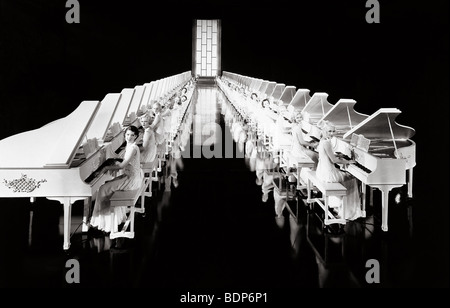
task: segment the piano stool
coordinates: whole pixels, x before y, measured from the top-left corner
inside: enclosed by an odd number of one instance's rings
[[[275,212],[279,218],[281,216],[284,209],[288,209],[287,210],[297,223],[298,221],[298,205],[297,192],[294,183],[290,183],[285,175],[285,174],[280,173],[280,175],[273,178],[274,189],[273,193],[274,199]],[[295,201],[296,205],[296,212],[294,213],[289,202],[293,203],[290,201]]]
[[[292,175],[297,179],[297,190],[301,190],[306,188],[306,180],[301,178],[301,174],[302,168],[306,168],[310,170],[315,167],[315,162],[310,158],[306,156],[303,158],[296,158],[292,155],[291,155],[290,151],[285,151],[282,156],[282,160],[280,164],[285,170],[288,177]]]
[[[134,190],[126,190],[116,191],[110,199],[111,203],[111,223],[112,229],[110,233],[110,239],[118,238],[119,237],[134,238],[134,215],[136,212],[141,213],[145,213],[145,193],[151,181],[151,179],[147,177],[144,177],[141,188]],[[117,206],[127,206],[130,210],[128,217],[124,225],[120,231],[117,230],[117,226],[115,226],[114,221],[115,220],[114,209]],[[140,208],[135,208],[136,202],[141,197]],[[129,228],[130,231],[125,231]]]
[[[339,224],[345,224],[346,220],[343,218],[339,218],[334,215],[330,212],[328,204],[328,197],[333,196],[337,196],[341,198],[343,204],[345,204],[346,192],[346,188],[342,184],[338,183],[330,183],[324,182],[318,179],[316,175],[316,171],[306,171],[307,183],[307,202],[310,206],[310,209],[312,209],[313,204],[316,203],[323,209],[325,214],[324,222],[324,226],[336,223]],[[322,193],[322,197],[312,198],[312,191],[318,189]]]
[[[156,169],[155,164],[156,163],[153,162],[149,163],[141,164],[141,167],[143,171],[144,175],[144,177],[148,179],[148,183],[147,187],[144,191],[144,196],[151,197],[152,197],[152,182],[154,181],[158,181],[158,173]]]

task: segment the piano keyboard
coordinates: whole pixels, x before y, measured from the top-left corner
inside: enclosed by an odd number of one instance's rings
[[[351,164],[358,168],[365,172],[365,173],[370,174],[372,171],[359,163],[356,160],[355,163]],[[351,160],[351,158],[347,155],[340,152],[336,152],[336,155],[343,158],[347,160]]]
[[[107,159],[92,173],[85,179],[85,183],[88,184],[90,184],[93,180],[97,178],[103,173],[102,171],[106,166],[110,166],[115,164],[116,161],[122,161],[122,159],[118,158],[111,158]]]

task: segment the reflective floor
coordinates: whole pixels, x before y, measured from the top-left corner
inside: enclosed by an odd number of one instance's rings
[[[42,198],[31,204],[25,199],[0,200],[6,223],[0,238],[3,245],[0,254],[0,287],[45,287],[66,288],[89,287],[124,287],[169,288],[175,292],[174,299],[178,300],[182,293],[199,290],[218,290],[248,292],[276,292],[273,290],[289,290],[289,296],[296,296],[291,289],[353,287],[360,288],[438,287],[448,286],[448,263],[440,258],[442,246],[435,237],[439,230],[419,208],[417,217],[416,207],[423,206],[417,198],[407,199],[405,189],[395,189],[390,193],[389,232],[381,232],[380,195],[374,191],[374,206],[368,208],[367,217],[346,224],[344,228],[323,228],[321,209],[307,207],[301,191],[288,204],[295,217],[285,208],[282,218],[276,218],[274,207],[274,189],[269,187],[267,200],[263,200],[263,184],[259,183],[251,161],[245,155],[243,146],[234,134],[233,124],[240,122],[239,117],[217,87],[198,88],[184,119],[183,129],[173,147],[180,150],[173,152],[166,161],[157,181],[152,184],[153,196],[145,199],[146,214],[136,214],[135,239],[120,239],[111,241],[109,237],[81,232],[82,202],[78,201],[73,206],[71,247],[66,253],[62,248],[62,207],[59,203]]]

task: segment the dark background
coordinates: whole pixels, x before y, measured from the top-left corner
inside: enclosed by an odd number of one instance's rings
[[[412,138],[417,144],[416,160],[418,165],[414,169],[414,194],[418,201],[414,215],[421,218],[416,225],[429,235],[432,249],[436,250],[436,267],[429,270],[448,272],[448,164],[449,130],[448,1],[380,1],[380,24],[368,24],[364,18],[367,11],[364,0],[356,1],[230,1],[108,1],[80,0],[81,22],[77,24],[67,24],[65,18],[67,10],[64,0],[0,0],[0,139],[25,131],[37,128],[69,114],[84,100],[102,100],[107,93],[117,93],[121,90],[191,70],[191,57],[192,19],[222,19],[222,70],[309,89],[311,95],[315,92],[328,92],[328,102],[335,103],[341,98],[351,98],[357,101],[355,110],[369,115],[382,107],[395,107],[403,111],[397,118],[397,123],[414,128],[417,134]]]

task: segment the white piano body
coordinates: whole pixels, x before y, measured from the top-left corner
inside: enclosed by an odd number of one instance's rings
[[[101,163],[105,158],[105,149],[91,153],[87,157],[84,153],[82,144],[85,139],[86,134],[101,104],[97,101],[83,101],[76,110],[66,117],[52,122],[40,128],[11,136],[0,141],[0,172],[1,176],[0,197],[10,198],[23,197],[31,198],[31,202],[38,197],[45,197],[51,200],[56,200],[62,203],[64,207],[64,238],[63,249],[69,249],[70,245],[71,207],[75,201],[90,198],[92,194],[92,186],[84,181]]]
[[[278,111],[278,107],[279,105],[283,105],[283,101],[281,101],[281,96],[286,87],[286,85],[282,83],[276,83],[276,84],[273,90],[269,95],[268,93],[268,97],[270,97],[271,104],[271,108],[275,111],[277,112]]]
[[[44,197],[61,202],[64,207],[64,240],[63,247],[66,251],[70,246],[71,206],[75,201],[84,200],[85,204],[82,230],[86,232],[91,202],[95,198],[98,188],[106,181],[112,179],[112,174],[102,172],[102,166],[113,162],[113,158],[120,158],[123,154],[121,148],[124,141],[122,124],[117,122],[113,123],[114,118],[124,122],[128,117],[123,115],[131,111],[126,106],[130,104],[132,100],[131,91],[127,91],[129,95],[115,94],[109,94],[101,101],[83,101],[70,115],[47,124],[40,128],[11,136],[0,141],[0,174],[2,182],[0,186],[0,197],[10,198],[27,197],[33,202],[36,197]],[[33,156],[30,152],[39,153]]]
[[[143,86],[138,86],[132,89],[126,88],[120,93],[108,93],[102,101],[83,101],[72,113],[65,117],[49,123],[37,129],[17,134],[0,140],[0,198],[16,198],[24,197],[29,198],[32,202],[38,197],[43,197],[61,202],[64,208],[64,232],[63,249],[70,249],[71,207],[75,201],[84,200],[83,232],[87,230],[87,222],[91,205],[91,201],[95,199],[98,188],[106,181],[112,179],[112,175],[108,172],[104,172],[103,167],[124,156],[124,141],[123,130],[125,126],[131,125],[140,126],[137,116],[138,112],[147,101],[144,97],[147,88]],[[188,71],[168,78],[162,82],[161,94],[170,90],[175,84],[179,85],[188,82],[192,74]]]
[[[309,94],[311,90],[307,89],[305,89],[299,88],[301,89],[297,89],[294,96],[290,102],[287,108],[288,111],[293,114],[296,112],[300,112],[304,109],[308,102],[311,98]]]
[[[327,101],[328,94],[324,92],[315,92],[301,112],[303,116],[302,125],[302,129],[307,135],[310,139],[320,140],[321,134],[321,128],[317,126],[319,122],[325,115],[333,106],[333,105]]]
[[[350,164],[346,170],[366,185],[379,189],[382,193],[382,231],[388,231],[388,195],[391,190],[396,187],[401,187],[407,183],[406,177],[407,173],[409,174],[408,185],[408,194],[412,195],[412,169],[415,165],[415,142],[410,139],[415,133],[414,129],[397,124],[394,119],[402,112],[395,108],[381,108],[356,126],[343,135],[343,139],[339,138],[333,138],[334,150],[356,160],[356,164]],[[356,138],[363,141],[355,143]],[[363,198],[364,205],[365,207],[365,198]],[[369,147],[366,146],[370,143]]]
[[[336,130],[335,137],[342,137],[347,132],[369,117],[369,116],[355,111],[354,108],[356,101],[352,99],[340,99],[337,103],[333,105],[331,109],[320,119],[323,121],[330,121],[335,126]]]

